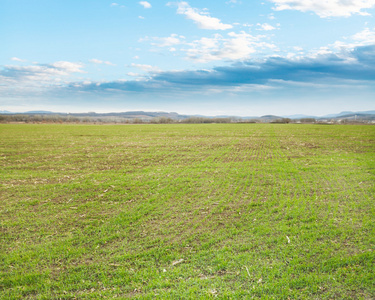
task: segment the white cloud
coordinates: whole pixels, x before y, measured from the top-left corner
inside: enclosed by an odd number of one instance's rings
[[[352,49],[356,47],[363,46],[365,46],[375,44],[375,28],[371,29],[369,28],[365,28],[365,29],[349,37],[345,37],[344,40],[346,41],[336,41],[334,44],[330,45],[337,49],[342,49],[340,50],[348,49]]]
[[[267,23],[262,23],[264,24],[257,23],[258,28],[259,26],[258,30],[262,30],[266,31],[275,30],[276,28],[271,25]]]
[[[151,43],[152,45],[160,47],[168,47],[177,45],[181,44],[185,44],[184,43],[183,39],[185,39],[185,37],[181,35],[176,34],[172,34],[168,37],[146,37],[139,40],[140,42],[145,41],[151,40],[156,41]]]
[[[82,70],[83,65],[79,63],[75,63],[64,61],[60,61],[50,64],[42,64],[23,66],[7,65],[0,69],[0,80],[2,83],[0,89],[2,93],[12,95],[28,95],[38,93],[51,87],[58,87],[70,83],[73,79],[72,75],[75,73],[86,73]]]
[[[307,54],[307,57],[312,58],[316,58],[320,56],[329,55],[334,55],[349,62],[355,60],[351,53],[354,49],[358,47],[374,45],[375,43],[375,29],[366,28],[361,31],[351,36],[343,37],[342,40],[338,40],[333,43],[326,46],[315,49],[311,51]],[[302,48],[294,47],[294,50],[298,51],[302,54]]]
[[[54,69],[58,72],[63,75],[68,75],[71,73],[86,73],[82,70],[80,69],[84,66],[80,63],[74,63],[66,61],[59,61],[48,65],[47,64],[47,69],[52,70]]]
[[[195,22],[198,26],[198,27],[202,29],[217,30],[225,30],[229,29],[233,27],[232,25],[228,24],[221,23],[221,20],[217,18],[211,17],[208,13],[200,11],[198,9],[190,7],[190,6],[187,2],[181,1],[183,2],[174,3],[170,3],[166,4],[169,5],[176,4],[178,8],[177,10],[177,14],[181,14],[186,16],[186,18],[191,20]]]
[[[158,67],[150,65],[144,64],[137,64],[133,63],[128,67],[132,67],[135,68],[140,69],[146,72],[158,72],[161,70]]]
[[[139,4],[143,6],[145,8],[151,8],[152,6],[149,2],[145,1],[140,1]]]
[[[285,10],[296,10],[304,12],[311,11],[323,18],[330,17],[348,17],[353,14],[366,15],[370,15],[366,12],[362,11],[364,9],[371,8],[375,6],[375,0],[268,0],[275,4],[274,9],[278,11]]]
[[[141,76],[141,74],[132,72],[128,72],[127,75],[133,77],[137,77]]]
[[[228,33],[228,37],[224,37],[219,34],[215,34],[213,38],[202,38],[191,43],[192,48],[185,50],[189,59],[191,59],[203,63],[220,60],[242,60],[250,58],[251,54],[255,53],[258,48],[266,48],[273,49],[277,48],[272,44],[259,41],[265,36],[254,36],[242,31],[239,33],[232,32]]]
[[[11,60],[13,61],[24,62],[27,61],[16,57],[12,57]]]
[[[356,42],[363,46],[364,45],[366,45],[375,44],[375,28],[372,29],[366,28],[364,30],[352,36],[351,38]]]
[[[96,59],[91,59],[89,60],[91,63],[98,64],[104,64],[114,66],[116,65],[108,61],[104,61]]]
[[[43,64],[36,65],[24,66],[4,66],[7,70],[8,77],[19,78],[38,79],[49,79],[55,76],[65,76],[69,75],[73,73],[86,73],[82,69],[83,65],[79,63],[75,63],[64,61],[60,61],[50,64],[41,65]]]
[[[124,8],[125,6],[124,5],[120,5],[120,4],[113,2],[115,3],[111,3],[110,6],[113,7],[117,7]]]
[[[181,51],[186,54],[186,58],[197,62],[204,63],[212,61],[229,60],[241,60],[250,58],[250,55],[256,52],[260,49],[267,50],[278,51],[276,46],[270,43],[262,41],[268,37],[265,35],[253,35],[249,34],[242,30],[240,33],[230,32],[225,36],[217,33],[209,37],[203,37],[197,40],[190,42],[186,41],[185,37],[180,35],[174,34],[168,37],[146,37],[139,40],[140,41],[152,41],[151,45],[159,47],[168,47],[169,52],[174,52]],[[186,46],[183,48],[174,46],[181,45]]]
[[[268,19],[273,20],[275,19],[275,17],[273,13],[272,13],[268,15]]]
[[[138,16],[139,19],[146,19],[142,16]]]

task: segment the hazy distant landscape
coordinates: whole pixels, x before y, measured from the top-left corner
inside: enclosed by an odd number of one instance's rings
[[[375,111],[369,111],[353,112],[347,111],[336,114],[331,114],[323,116],[293,115],[281,116],[271,115],[242,117],[225,115],[215,116],[193,115],[182,115],[174,112],[170,113],[166,112],[152,112],[136,111],[112,113],[97,113],[93,112],[85,113],[59,113],[47,111],[32,111],[21,113],[14,113],[7,111],[0,111],[0,122],[40,122],[57,123],[61,122],[68,123],[131,123],[135,124],[144,123],[158,124],[165,123],[239,123],[243,122],[248,123],[324,123],[335,124],[352,123],[375,124]]]

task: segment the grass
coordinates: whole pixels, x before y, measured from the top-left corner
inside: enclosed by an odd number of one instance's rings
[[[374,214],[375,126],[351,126],[259,124],[155,125],[105,126],[101,125],[20,125],[0,125],[0,234],[0,299],[101,299],[106,298],[181,299],[373,299],[375,295],[374,277],[375,249]]]

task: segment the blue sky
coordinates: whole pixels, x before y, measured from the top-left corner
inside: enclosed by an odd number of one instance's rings
[[[319,115],[347,111],[375,110],[375,0],[262,0],[184,1],[74,0],[0,0],[0,109],[21,112],[31,110],[48,110],[66,112],[114,112],[134,110],[165,111],[189,114],[254,116],[268,114],[288,115],[297,113]]]

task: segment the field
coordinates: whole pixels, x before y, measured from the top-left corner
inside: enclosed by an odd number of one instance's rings
[[[374,200],[375,146],[375,126],[256,124],[159,125],[35,125],[14,124],[0,126],[0,299],[99,299],[108,298],[175,299],[375,299],[375,294],[375,226]]]

